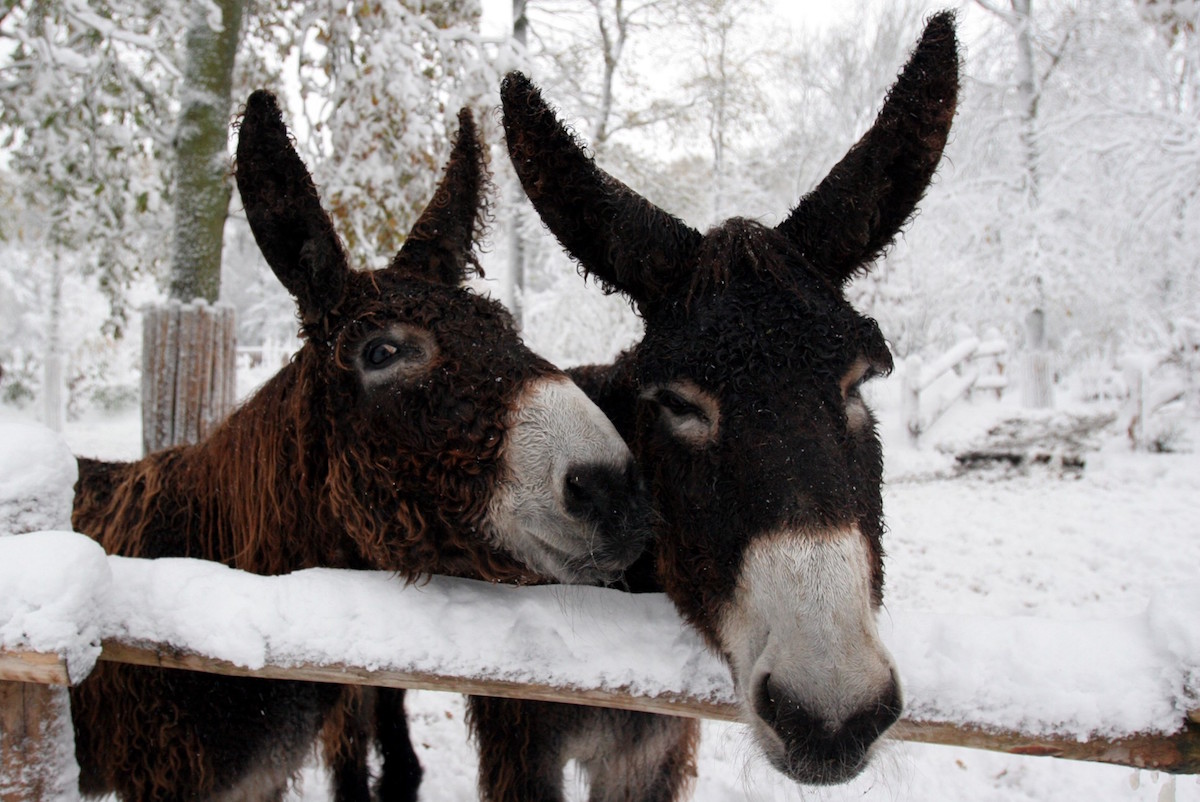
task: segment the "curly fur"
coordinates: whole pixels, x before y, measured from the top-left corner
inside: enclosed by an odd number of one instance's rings
[[[661,513],[656,551],[627,574],[632,590],[663,590],[716,650],[729,656],[717,623],[734,590],[744,551],[754,536],[774,530],[851,524],[867,537],[876,603],[883,586],[881,450],[869,412],[864,425],[849,427],[842,379],[857,360],[866,358],[881,372],[892,363],[878,326],[849,307],[842,289],[854,272],[867,269],[912,215],[941,157],[956,105],[958,61],[953,14],[941,13],[930,18],[923,38],[893,87],[875,125],[783,223],[773,229],[736,217],[702,235],[600,170],[526,77],[511,73],[502,84],[505,133],[514,168],[540,217],[588,275],[633,299],[646,322],[645,338],[611,365],[578,368],[571,375],[614,421],[645,469]],[[601,740],[623,761],[644,761],[645,773],[668,778],[663,786],[609,789],[603,775],[593,775],[595,797],[670,801],[683,795],[693,759],[694,735],[656,753],[630,737],[625,713],[522,702],[472,699],[471,719],[481,750],[481,793],[490,802],[561,798],[561,767],[565,751],[582,739]],[[699,451],[666,433],[661,410],[644,394],[681,377],[704,389],[720,403],[720,434]]]
[[[506,423],[528,382],[560,372],[525,349],[503,307],[457,286],[476,264],[472,246],[483,217],[484,153],[465,111],[449,166],[434,199],[387,270],[353,273],[306,170],[292,149],[275,100],[256,92],[247,104],[238,147],[238,183],[252,226],[268,263],[297,299],[306,342],[293,360],[202,443],[168,449],[127,464],[80,459],[73,524],[115,554],[138,557],[197,557],[262,574],[278,574],[315,566],[392,570],[409,582],[436,573],[515,582],[538,581],[526,567],[487,544],[488,501],[502,479]],[[340,686],[234,678],[104,663],[71,694],[82,790],[90,795],[113,791],[130,800],[194,799],[226,794],[259,777],[269,796],[296,771],[324,723],[332,761],[358,765],[368,731],[357,726],[370,702]],[[425,375],[400,391],[363,385],[353,367],[367,337],[397,321],[436,333],[438,356]]]

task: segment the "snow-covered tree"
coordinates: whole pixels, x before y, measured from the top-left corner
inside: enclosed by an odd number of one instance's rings
[[[129,315],[128,288],[139,275],[153,275],[166,256],[167,182],[158,158],[169,139],[164,121],[169,114],[166,99],[177,73],[161,44],[170,40],[176,23],[166,5],[149,13],[131,0],[31,0],[7,4],[0,20],[0,36],[9,52],[0,69],[0,124],[21,225],[4,232],[15,260],[0,269],[8,271],[7,283],[40,301],[35,323],[1,346],[0,360],[24,366],[23,386],[60,385],[64,353],[79,356],[83,342],[104,343],[124,333]],[[78,332],[79,317],[68,314],[63,302],[83,286],[92,286],[108,300],[108,314],[91,331]],[[77,389],[96,365],[73,360],[66,381]],[[47,413],[48,423],[57,419],[59,405],[51,400]],[[32,372],[40,365],[49,372],[43,383]]]
[[[412,0],[336,3],[308,2],[294,18],[291,45],[298,51],[301,100],[308,116],[310,149],[319,156],[314,174],[349,249],[366,263],[376,267],[390,258],[433,191],[462,105],[481,106],[481,97],[494,92],[500,77],[483,50],[478,31],[479,7],[477,2],[420,2]]]
[[[186,303],[198,298],[214,304],[218,298],[225,223],[232,189],[228,176],[228,138],[235,59],[239,49],[246,0],[209,0],[191,5],[188,12],[182,75],[180,83],[178,120],[173,143],[175,169],[173,246],[170,283],[170,297]]]

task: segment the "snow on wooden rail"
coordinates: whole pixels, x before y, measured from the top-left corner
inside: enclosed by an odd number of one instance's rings
[[[682,623],[667,600],[658,594],[634,595],[596,588],[551,586],[516,588],[442,577],[409,587],[389,573],[315,569],[278,577],[255,576],[198,560],[137,560],[106,556],[89,538],[64,531],[0,538],[0,679],[59,684],[80,681],[99,659],[230,674],[432,689],[570,702],[726,720],[737,718],[728,671]],[[1012,618],[992,619],[892,610],[883,617],[883,636],[898,659],[906,694],[907,719],[894,728],[894,738],[1099,761],[1183,773],[1200,773],[1200,727],[1184,720],[1196,705],[1200,639],[1189,612],[1200,608],[1200,592],[1183,591],[1154,601],[1144,615],[1118,621],[1091,622]]]

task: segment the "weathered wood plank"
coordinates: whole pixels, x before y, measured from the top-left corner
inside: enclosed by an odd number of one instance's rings
[[[66,661],[58,655],[32,652],[0,651],[0,680],[47,685],[69,685]]]
[[[1029,756],[1045,756],[1155,770],[1176,774],[1200,774],[1200,727],[1189,721],[1182,732],[1171,734],[1146,734],[1111,740],[1103,739],[1079,740],[1065,736],[1035,736],[1009,731],[992,731],[966,725],[943,722],[913,722],[905,720],[895,726],[888,736],[898,740],[973,748]]]
[[[106,641],[100,659],[114,662],[188,670],[227,675],[427,690],[577,704],[730,721],[737,720],[737,711],[733,706],[695,698],[681,694],[667,694],[656,696],[635,696],[626,691],[615,691],[561,687],[488,678],[470,678],[426,673],[368,669],[341,664],[289,666],[267,666],[253,669],[163,646],[151,647]]]
[[[194,443],[208,435],[233,408],[236,396],[235,312],[232,307],[209,305],[199,302],[183,305],[172,301],[167,305],[145,308],[143,330],[143,445],[146,453],[182,443]]]
[[[32,800],[56,800],[77,798],[78,767],[74,758],[74,743],[66,688],[18,681],[0,682],[0,802],[28,802]]]
[[[627,710],[733,722],[739,719],[737,707],[678,694],[667,694],[651,697],[633,695],[627,692],[557,687],[492,679],[461,678],[432,674],[369,670],[346,665],[282,667],[270,666],[255,670],[170,649],[149,648],[106,641],[101,659],[214,673],[440,691],[617,708]],[[1046,756],[1135,767],[1180,774],[1200,774],[1200,726],[1190,722],[1182,732],[1170,735],[1149,734],[1114,740],[1079,740],[1064,736],[1035,736],[1009,731],[993,731],[946,722],[917,722],[905,720],[897,724],[888,736],[898,740],[990,750],[1012,754]]]
[[[100,659],[114,662],[227,675],[427,690],[586,705],[724,721],[739,720],[736,706],[679,694],[638,696],[626,691],[568,688],[499,679],[469,678],[426,673],[374,670],[342,664],[286,666],[267,665],[256,670],[161,645],[152,646],[106,641]],[[1067,736],[1045,736],[982,728],[947,722],[903,720],[892,729],[889,738],[913,742],[973,748],[1027,756],[1045,756],[1133,767],[1179,774],[1200,774],[1200,713],[1193,711],[1181,732],[1167,735],[1146,734],[1117,739],[1080,740]],[[0,680],[20,678],[66,684],[66,666],[56,655],[0,652]]]

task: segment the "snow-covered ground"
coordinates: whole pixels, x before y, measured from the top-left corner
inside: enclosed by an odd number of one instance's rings
[[[1073,651],[1077,634],[1098,626],[1104,632],[1130,621],[1165,621],[1183,642],[1200,640],[1200,609],[1194,622],[1172,603],[1196,604],[1196,594],[1171,590],[1192,583],[1200,557],[1200,457],[1196,454],[1134,454],[1115,436],[1090,457],[1081,476],[1063,476],[1050,468],[1035,468],[1025,475],[948,476],[949,460],[936,452],[937,439],[967,437],[1006,412],[995,403],[981,403],[953,413],[918,452],[904,444],[889,395],[894,378],[877,391],[889,467],[885,503],[889,523],[886,601],[897,631],[910,631],[910,619],[947,620],[962,616],[1008,622],[1022,616],[1048,622],[1047,647]],[[740,726],[706,722],[694,798],[698,802],[746,800],[1200,800],[1200,779],[1043,758],[1007,756],[971,750],[910,744],[890,744],[866,775],[848,785],[830,789],[801,789],[786,782],[756,757],[749,737]],[[422,798],[428,802],[474,798],[474,754],[466,736],[459,696],[417,691],[408,697],[414,740],[427,773]],[[136,417],[95,418],[70,424],[65,436],[74,452],[115,458],[137,456],[139,435]],[[322,776],[308,771],[295,798],[315,801],[329,798]],[[948,678],[948,686],[971,687],[974,672],[988,669],[967,655],[957,663],[963,676]],[[944,658],[896,643],[900,661]],[[1111,701],[1115,710],[1133,698],[1117,685]],[[1007,711],[1043,721],[1045,710]],[[1191,421],[1192,443],[1198,442],[1200,427]]]

